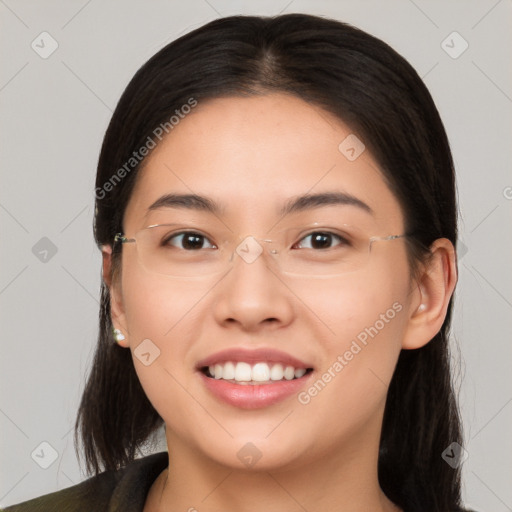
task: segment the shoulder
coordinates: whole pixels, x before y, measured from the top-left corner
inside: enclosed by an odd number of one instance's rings
[[[135,460],[125,467],[117,471],[107,471],[86,480],[74,486],[15,505],[2,509],[3,512],[112,512],[116,511],[129,512],[139,512],[143,510],[146,497],[152,484],[157,477],[168,465],[168,455],[165,451]]]

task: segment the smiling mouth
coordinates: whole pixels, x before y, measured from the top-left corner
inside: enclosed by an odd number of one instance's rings
[[[246,362],[228,362],[216,364],[211,366],[205,366],[201,368],[201,372],[209,378],[216,380],[223,380],[234,384],[247,385],[270,385],[278,382],[295,380],[299,379],[312,372],[313,368],[297,368],[293,366],[276,363],[259,362],[255,364],[250,364]]]

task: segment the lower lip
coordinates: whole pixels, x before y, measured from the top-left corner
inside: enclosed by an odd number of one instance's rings
[[[244,409],[254,409],[263,408],[280,402],[293,395],[298,393],[312,373],[309,373],[300,378],[288,381],[284,380],[269,384],[256,385],[250,384],[245,385],[241,384],[235,384],[225,380],[209,378],[202,373],[199,374],[208,390],[219,399],[233,406]]]

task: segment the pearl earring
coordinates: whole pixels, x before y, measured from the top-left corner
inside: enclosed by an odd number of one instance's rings
[[[426,309],[426,305],[422,303],[423,304],[420,304],[418,308],[418,312],[422,312]]]
[[[126,339],[122,332],[118,329],[113,329],[113,333],[115,342],[118,343]]]

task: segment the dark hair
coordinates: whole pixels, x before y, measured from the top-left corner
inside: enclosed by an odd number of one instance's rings
[[[112,244],[115,234],[124,230],[121,222],[141,164],[125,167],[135,152],[155,136],[155,129],[168,121],[171,115],[192,99],[198,103],[223,96],[249,96],[275,92],[288,93],[331,112],[351,128],[377,159],[386,181],[401,205],[409,237],[407,243],[411,275],[428,256],[430,245],[442,236],[457,245],[457,211],[454,169],[447,136],[431,96],[414,69],[386,43],[358,29],[339,21],[303,14],[291,14],[273,17],[235,16],[215,20],[183,36],[163,48],[138,70],[122,95],[105,134],[97,169],[95,235],[98,245]],[[401,352],[388,392],[379,452],[379,482],[386,495],[405,510],[426,511],[460,511],[460,468],[452,469],[440,456],[451,442],[462,444],[460,420],[450,375],[448,341],[452,300],[440,332],[423,348]],[[88,473],[119,468],[134,459],[138,450],[164,422],[147,398],[137,378],[129,351],[117,346],[113,341],[109,296],[106,285],[102,283],[99,340],[78,413],[74,441],[82,442]],[[120,250],[114,250],[114,262],[119,262]]]

